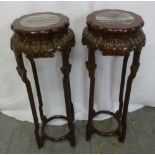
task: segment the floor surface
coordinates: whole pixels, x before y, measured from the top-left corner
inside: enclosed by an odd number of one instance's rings
[[[155,153],[155,108],[149,107],[145,107],[137,111],[133,112],[128,115],[128,126],[126,139],[124,143],[118,142],[117,137],[102,137],[94,134],[90,142],[85,141],[85,135],[86,121],[75,121],[76,141],[77,143],[75,148],[71,147],[68,141],[55,142],[47,141],[42,149],[38,149],[36,144],[35,139],[33,132],[33,124],[28,122],[24,122],[16,120],[15,118],[9,117],[1,113],[0,114],[0,153],[59,153],[88,153],[136,153]],[[67,124],[62,126],[51,126],[47,128],[47,132],[51,135],[60,135],[67,131]],[[94,121],[95,126],[99,129],[107,129],[112,127],[113,119],[108,119],[103,121]]]

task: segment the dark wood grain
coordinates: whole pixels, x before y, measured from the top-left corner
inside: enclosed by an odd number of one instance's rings
[[[88,119],[86,133],[86,140],[90,140],[94,132],[95,133],[104,136],[108,136],[117,135],[120,142],[124,142],[126,134],[127,126],[127,115],[128,109],[131,90],[133,80],[135,77],[139,67],[140,63],[140,57],[141,51],[145,43],[145,35],[142,29],[144,22],[142,18],[138,15],[134,13],[126,11],[118,10],[100,10],[92,13],[88,15],[86,23],[87,23],[87,27],[83,29],[82,43],[87,46],[88,50],[88,61],[86,62],[86,66],[89,73],[90,80],[89,109]],[[119,100],[120,104],[119,106],[119,110],[114,113],[105,110],[101,110],[97,112],[94,109],[94,100],[95,78],[95,70],[97,66],[95,60],[95,52],[99,49],[102,53],[102,55],[115,56],[123,56],[124,58],[122,70],[122,76],[121,80]],[[107,114],[112,114],[117,121],[118,125],[116,130],[104,132],[97,129],[93,126],[93,118],[97,115],[102,113]],[[124,89],[126,70],[128,57],[133,50],[134,52],[133,57],[133,61],[131,67],[131,71],[128,78],[126,86],[126,91],[124,94]],[[125,98],[122,97],[125,93]]]
[[[26,86],[31,108],[34,121],[35,130],[34,131],[36,140],[39,148],[43,147],[45,140],[59,141],[60,140],[68,140],[72,146],[75,146],[75,136],[73,120],[74,122],[74,111],[73,104],[71,100],[71,92],[70,85],[69,74],[71,70],[71,65],[69,62],[69,56],[71,49],[75,43],[74,34],[72,30],[68,28],[69,24],[69,18],[61,14],[57,13],[43,12],[45,13],[36,13],[28,15],[23,16],[15,20],[11,26],[14,33],[11,39],[11,48],[15,54],[17,65],[17,70],[21,78]],[[45,115],[43,111],[43,102],[39,82],[39,78],[37,74],[37,71],[35,63],[34,58],[39,58],[54,57],[57,51],[61,52],[62,58],[62,65],[61,69],[63,76],[63,84],[65,101],[66,109],[66,116],[58,115],[52,116],[48,118]],[[52,137],[47,135],[49,134],[45,132],[45,128],[48,122],[54,119],[63,119],[67,120],[68,124],[69,131],[65,136],[59,137]],[[38,121],[38,117],[35,102],[32,91],[31,84],[27,76],[27,71],[24,64],[23,59],[23,53],[29,59],[32,67],[33,75],[36,87],[37,94],[39,105],[39,110],[42,123],[41,128]]]

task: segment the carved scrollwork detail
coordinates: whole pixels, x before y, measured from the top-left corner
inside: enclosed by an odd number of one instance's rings
[[[91,62],[87,61],[86,64],[87,70],[90,71],[94,72],[97,66],[96,64],[92,64]]]
[[[18,33],[14,33],[14,34],[11,39],[11,48],[16,54],[22,53],[26,54],[26,57],[31,58],[48,57],[53,57],[55,54],[55,52],[65,48],[68,46],[74,46],[75,42],[74,35],[73,31],[70,29],[68,29],[68,32],[63,34],[60,35],[62,36],[51,37],[51,34],[49,34],[42,36],[37,37],[39,36],[32,37],[28,36],[20,35]]]
[[[137,31],[136,33],[122,34],[109,34],[111,33],[105,34],[99,34],[90,32],[87,27],[86,27],[83,32],[83,34],[82,41],[83,45],[90,45],[95,47],[101,51],[103,55],[118,55],[122,56],[128,54],[132,51],[136,49],[138,47],[143,47],[145,44],[145,35],[142,30]]]
[[[71,64],[66,64],[66,65],[61,67],[61,72],[64,74],[69,74],[71,71]]]
[[[89,71],[89,76],[94,75],[95,74],[95,70],[97,66],[97,65],[88,61],[86,63],[87,70]]]

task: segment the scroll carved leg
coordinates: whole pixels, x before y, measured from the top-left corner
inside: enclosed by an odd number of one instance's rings
[[[61,70],[64,76],[63,79],[64,94],[65,98],[66,109],[68,124],[70,131],[69,135],[68,136],[70,137],[68,137],[72,146],[75,146],[76,142],[75,141],[75,134],[73,121],[74,117],[74,112],[73,105],[71,99],[71,92],[70,87],[69,74],[71,70],[71,64],[69,64],[69,53],[71,49],[70,48],[68,49],[63,49],[65,50],[61,52],[62,54],[62,61],[63,67],[62,65]]]
[[[127,85],[125,97],[123,111],[121,123],[122,123],[122,129],[121,133],[119,137],[119,140],[123,142],[125,139],[126,134],[127,122],[126,124],[127,118],[128,108],[130,96],[131,89],[133,80],[135,77],[139,67],[140,63],[139,61],[140,59],[141,48],[139,48],[134,51],[133,60],[131,67],[131,72],[129,76],[127,81]]]
[[[129,55],[125,55],[127,56],[124,56],[123,63],[122,71],[121,82],[120,89],[119,100],[120,106],[119,104],[119,109],[116,113],[119,118],[121,118],[123,106],[123,96],[125,81],[126,71],[128,59],[129,57]]]
[[[42,122],[43,122],[47,119],[45,115],[43,113],[43,105],[41,93],[40,88],[39,81],[38,77],[35,63],[34,59],[30,58],[29,57],[29,61],[30,61],[33,73],[33,75],[34,79],[37,92],[38,99],[39,103],[39,107],[40,115]]]
[[[94,100],[94,95],[95,79],[95,71],[96,67],[95,60],[95,51],[96,49],[92,47],[89,47],[88,45],[88,61],[86,63],[87,70],[89,71],[90,83],[89,101],[89,110],[88,119],[86,131],[86,140],[90,140],[91,139],[92,133],[93,132],[92,129],[93,129],[92,126],[92,122],[93,116],[95,112],[94,108],[93,110]]]
[[[39,134],[39,124],[37,114],[35,105],[33,95],[31,86],[30,82],[27,77],[27,72],[24,65],[23,59],[21,54],[15,54],[17,65],[17,69],[18,73],[25,84],[26,86],[29,99],[31,108],[34,121],[35,129],[34,131],[37,143],[39,148],[43,147],[44,143],[43,143]]]

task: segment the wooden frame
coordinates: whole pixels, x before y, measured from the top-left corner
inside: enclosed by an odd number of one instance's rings
[[[47,13],[48,14],[52,14],[56,15],[60,17],[60,22],[53,26],[53,25],[47,27],[35,28],[27,28],[20,25],[20,21],[24,18],[32,15],[27,15],[17,19],[14,21],[11,27],[14,32],[14,34],[11,39],[11,48],[14,52],[16,58],[17,66],[17,70],[21,78],[26,86],[29,99],[35,126],[35,130],[34,130],[37,143],[40,149],[44,144],[45,139],[56,141],[61,140],[68,139],[73,147],[75,144],[75,136],[73,120],[74,120],[74,111],[73,104],[71,100],[71,92],[70,85],[69,74],[71,70],[71,65],[69,62],[69,55],[71,51],[71,47],[73,47],[75,43],[74,34],[72,30],[68,28],[69,24],[69,21],[67,17],[61,14]],[[43,104],[40,87],[34,58],[40,58],[53,57],[56,51],[60,51],[62,56],[62,64],[61,71],[63,75],[63,84],[66,109],[67,116],[57,115],[47,118],[43,112]],[[54,119],[63,119],[67,120],[69,129],[70,131],[65,135],[61,137],[50,137],[45,133],[44,129],[47,123]],[[31,64],[34,79],[38,97],[40,117],[41,117],[42,125],[40,129],[33,95],[31,84],[27,76],[27,72],[23,62],[23,58],[22,54],[24,53],[29,60]],[[41,134],[39,133],[41,128]],[[41,14],[40,12],[36,14]]]
[[[135,20],[130,25],[124,26],[111,25],[108,25],[103,22],[100,22],[95,19],[95,17],[98,13],[112,11],[110,10],[100,10],[92,13],[88,15],[87,20],[87,26],[84,30],[82,40],[83,45],[87,45],[88,51],[88,60],[86,63],[87,70],[89,71],[90,82],[89,105],[89,113],[86,132],[86,140],[90,140],[93,133],[95,133],[104,136],[118,135],[119,141],[123,142],[125,139],[127,124],[126,122],[129,102],[130,94],[131,90],[132,82],[138,70],[140,64],[139,60],[142,47],[145,45],[145,35],[142,30],[144,23],[141,17],[135,13],[127,12],[128,13],[133,16]],[[102,53],[102,55],[115,56],[123,56],[124,58],[123,62],[121,82],[120,88],[119,103],[120,101],[119,110],[115,113],[111,113],[113,112],[103,110],[96,112],[93,107],[94,107],[94,99],[95,77],[95,70],[97,66],[95,60],[95,52],[98,48]],[[102,113],[109,114],[113,116],[116,120],[118,124],[117,128],[112,131],[106,132],[100,131],[96,129],[93,125],[93,118],[97,115]],[[131,71],[127,81],[127,85],[125,95],[125,99],[123,99],[125,79],[126,74],[126,70],[129,54],[134,51],[133,57],[133,61],[131,67]],[[127,11],[117,10],[113,11],[118,11],[123,13]]]

